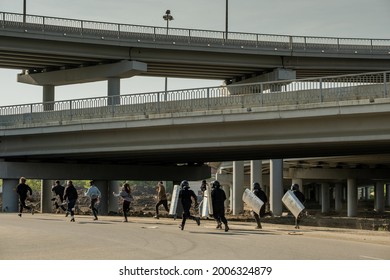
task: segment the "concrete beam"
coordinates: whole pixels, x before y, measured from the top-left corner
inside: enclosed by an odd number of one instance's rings
[[[390,169],[386,168],[380,168],[382,169],[374,168],[370,168],[342,169],[336,169],[338,168],[330,169],[319,169],[293,168],[289,168],[289,177],[293,178],[308,179],[315,179],[322,180],[320,179],[329,180],[345,180],[349,178],[362,179],[382,180],[386,179],[390,179]]]
[[[29,74],[18,74],[17,79],[18,82],[36,85],[51,85],[56,86],[100,81],[113,77],[124,78],[129,78],[147,71],[147,64],[137,61],[122,60],[122,61],[114,63],[83,67],[63,70]]]
[[[81,179],[108,180],[161,180],[174,181],[189,180],[194,181],[211,177],[211,168],[205,165],[201,166],[171,166],[133,165],[83,164],[57,163],[38,163],[16,162],[0,162],[0,178],[18,178],[22,176],[28,178],[52,180]]]

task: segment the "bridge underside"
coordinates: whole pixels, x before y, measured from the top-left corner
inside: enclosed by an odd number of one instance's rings
[[[0,46],[0,67],[14,69],[27,70],[23,75],[32,76],[41,74],[46,75],[50,72],[60,72],[65,70],[78,69],[91,66],[98,66],[115,63],[126,60],[139,62],[147,64],[147,71],[138,73],[144,76],[226,80],[228,82],[244,80],[252,77],[271,72],[275,69],[282,68],[296,71],[296,78],[320,77],[332,75],[382,71],[389,69],[388,59],[384,58],[370,59],[370,56],[356,56],[340,57],[339,55],[313,54],[309,56],[305,54],[286,52],[265,52],[245,50],[228,53],[224,49],[212,48],[190,48],[184,49],[177,46],[163,46],[159,48],[134,44],[131,46],[97,43],[93,41],[86,43],[69,42],[62,38],[61,41],[47,40],[32,38],[19,38],[2,36],[2,46]],[[35,78],[26,77],[19,80],[26,83]]]

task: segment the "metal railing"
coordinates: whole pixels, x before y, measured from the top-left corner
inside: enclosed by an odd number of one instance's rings
[[[354,75],[347,75],[308,79],[235,85],[177,90],[165,92],[155,92],[102,97],[29,104],[0,107],[0,126],[5,129],[7,128],[37,126],[58,125],[68,122],[87,122],[88,120],[103,121],[114,118],[125,118],[129,119],[155,115],[154,117],[165,117],[169,114],[173,115],[178,113],[197,112],[203,112],[236,108],[273,107],[283,111],[283,105],[296,105],[315,106],[331,102],[338,102],[339,107],[341,101],[367,100],[373,102],[378,99],[390,97],[390,70],[389,72],[369,73]]]
[[[42,16],[36,15],[27,15],[25,18],[23,14],[0,12],[0,28],[5,30],[34,33],[43,33],[49,35],[56,35],[83,38],[90,38],[109,40],[122,40],[152,43],[172,43],[186,45],[216,46],[220,47],[257,49],[278,51],[329,53],[369,54],[372,55],[390,55],[390,39],[345,38],[306,36],[298,36],[267,34],[229,32],[227,37],[225,32],[221,31],[177,28],[169,28],[169,30],[163,27],[146,26],[72,19]]]

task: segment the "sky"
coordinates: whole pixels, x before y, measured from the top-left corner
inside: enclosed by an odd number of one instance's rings
[[[358,38],[390,39],[390,0],[229,0],[229,10],[228,25],[229,31],[250,33],[307,36]],[[110,22],[165,27],[166,23],[162,17],[168,8],[175,19],[169,23],[171,27],[225,31],[225,14],[226,0],[73,0],[27,0],[27,14]],[[21,70],[0,69],[0,106],[42,102],[42,88],[38,86],[17,83],[16,76]],[[102,96],[106,96],[107,88],[107,82],[90,83],[55,87],[55,100],[61,100]],[[164,90],[165,84],[165,78],[137,77],[121,80],[121,94],[125,94]],[[197,87],[218,86],[224,81],[176,79],[168,79],[168,90]],[[0,12],[23,13],[23,0],[0,0]]]

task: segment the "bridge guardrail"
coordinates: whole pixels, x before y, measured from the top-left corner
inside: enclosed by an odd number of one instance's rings
[[[117,96],[70,100],[7,106],[0,107],[0,126],[4,129],[10,128],[57,124],[61,124],[67,121],[82,121],[94,119],[100,120],[118,117],[141,117],[159,114],[169,114],[181,112],[187,112],[220,110],[235,108],[271,107],[287,105],[319,104],[352,100],[368,100],[372,103],[377,99],[390,97],[390,72],[384,72],[337,76],[308,79],[233,85],[215,87],[199,88],[158,92],[131,94]]]
[[[65,36],[73,36],[83,38],[92,38],[110,40],[132,40],[150,42],[168,42],[177,44],[196,45],[216,45],[220,47],[250,48],[255,49],[275,50],[297,52],[340,53],[383,55],[390,55],[390,39],[356,38],[344,38],[309,36],[299,36],[234,32],[230,32],[226,33],[222,31],[176,28],[170,28],[158,27],[82,20],[33,15],[26,15],[14,13],[0,12],[1,29],[25,32],[33,32]]]

